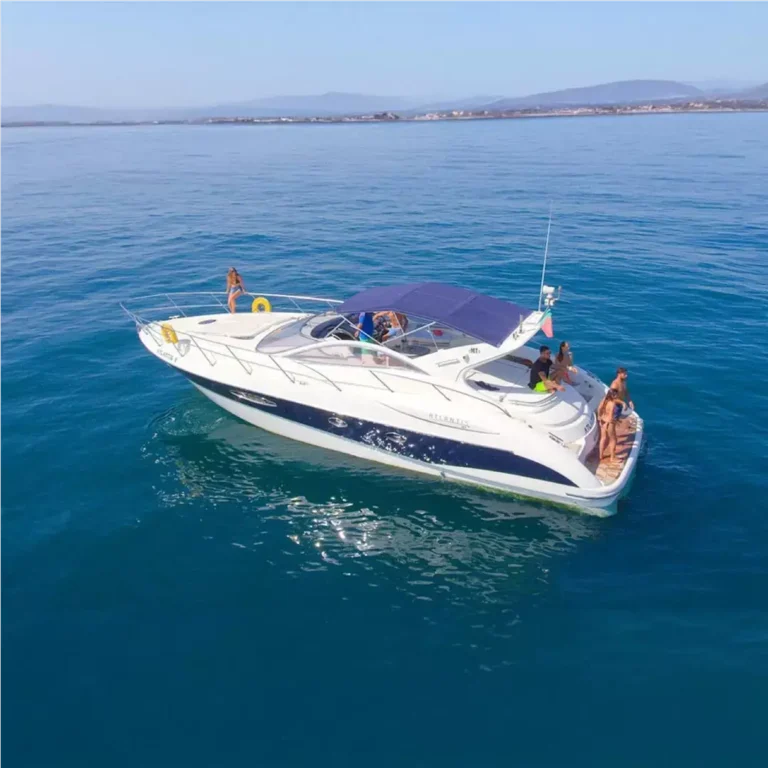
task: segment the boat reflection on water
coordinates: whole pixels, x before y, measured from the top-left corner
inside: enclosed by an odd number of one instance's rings
[[[376,578],[405,579],[404,586],[413,595],[434,597],[436,591],[481,595],[490,600],[519,590],[529,595],[547,587],[551,559],[566,552],[582,539],[598,535],[601,521],[575,512],[538,505],[478,489],[437,482],[291,441],[238,422],[194,394],[151,423],[152,435],[145,447],[146,455],[162,468],[157,490],[162,502],[181,511],[192,509],[210,538],[229,537],[235,546],[252,550],[268,544],[261,552],[294,573],[339,567],[347,574],[376,572]]]

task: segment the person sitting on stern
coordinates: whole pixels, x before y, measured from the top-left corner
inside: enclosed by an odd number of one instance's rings
[[[540,347],[540,354],[538,359],[532,364],[530,374],[529,388],[535,392],[565,391],[565,387],[550,379],[549,374],[552,366],[551,351],[549,347],[545,345]]]

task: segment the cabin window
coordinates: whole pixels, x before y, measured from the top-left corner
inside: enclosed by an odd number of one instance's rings
[[[395,369],[421,373],[420,369],[407,361],[389,353],[387,349],[379,345],[371,344],[364,347],[342,344],[335,344],[330,346],[313,347],[289,356],[293,360],[310,365],[331,365],[364,366],[373,370],[380,369]]]

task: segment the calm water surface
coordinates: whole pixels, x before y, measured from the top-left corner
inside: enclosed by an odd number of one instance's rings
[[[768,308],[768,115],[679,116],[389,125],[5,130],[2,137],[2,530],[3,754],[8,766],[594,766],[765,765],[764,732],[768,714],[768,450],[765,337]],[[578,361],[606,378],[623,363],[650,438],[630,497],[613,519],[601,520],[416,477],[266,435],[225,415],[143,350],[117,301],[156,291],[222,290],[227,266],[238,265],[250,290],[344,296],[371,284],[432,279],[464,285],[523,303],[535,302],[549,199],[555,206],[549,281],[565,287],[555,318],[556,339],[569,338]]]

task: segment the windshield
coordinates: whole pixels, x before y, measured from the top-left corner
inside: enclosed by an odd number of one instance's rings
[[[371,339],[372,343],[397,351],[409,357],[420,357],[443,349],[460,347],[479,343],[477,339],[454,329],[417,316],[403,316],[396,323],[385,317],[383,323],[376,322]],[[284,325],[267,334],[257,346],[258,351],[267,354],[275,354],[304,347],[326,339],[355,340],[358,335],[358,314],[341,315],[331,312],[309,317],[299,318]]]

